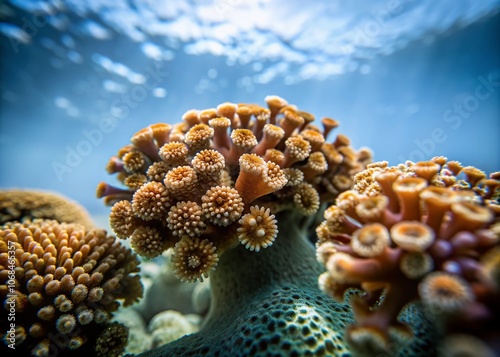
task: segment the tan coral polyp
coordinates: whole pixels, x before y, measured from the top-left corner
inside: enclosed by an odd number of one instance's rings
[[[273,162],[269,161],[270,162],[266,162],[266,170],[264,170],[262,177],[263,181],[269,189],[271,191],[268,193],[274,192],[281,189],[286,185],[288,181],[285,174],[281,169],[279,165]]]
[[[142,187],[135,192],[132,201],[132,207],[135,214],[143,220],[161,219],[165,217],[167,211],[170,206],[170,199],[168,191],[163,184],[154,181],[143,185]]]
[[[296,162],[304,160],[309,156],[311,149],[310,143],[299,136],[294,136],[288,138],[285,143],[286,148],[284,152],[285,156],[283,167],[289,167]]]
[[[210,271],[215,270],[219,259],[217,252],[217,248],[211,242],[206,239],[192,238],[185,236],[174,246],[174,253],[171,259],[172,269],[174,273],[181,281],[194,282],[197,280],[203,281],[203,278],[207,278]]]
[[[295,186],[303,182],[304,180],[304,175],[302,171],[298,169],[294,168],[287,168],[282,170],[284,172],[287,179],[287,183],[286,186]]]
[[[331,131],[339,126],[339,122],[338,121],[331,118],[326,118],[326,117],[322,119],[322,124],[324,129],[323,131],[323,135],[325,139],[326,139]]]
[[[333,145],[334,144],[326,143],[324,145],[323,143],[321,150],[325,157],[328,163],[331,168],[335,167],[341,164],[343,160],[343,156],[339,153]]]
[[[362,218],[364,222],[380,222],[383,220],[384,212],[388,205],[389,199],[383,195],[368,197],[364,197],[360,199],[359,203],[356,207],[356,212],[360,218]]]
[[[230,138],[231,137],[232,144],[229,154],[226,158],[226,162],[230,165],[236,165],[241,155],[250,152],[258,143],[253,132],[247,129],[236,129],[232,131]]]
[[[418,221],[404,221],[395,224],[390,230],[392,240],[401,248],[411,252],[423,252],[435,241],[435,233],[430,227],[425,224]]]
[[[206,149],[208,150],[203,150],[196,154],[194,158],[192,159],[191,164],[194,169],[197,173],[199,177],[203,179],[203,178],[212,180],[220,177],[220,172],[224,169],[225,165],[225,161],[223,155],[218,152],[218,151],[210,149]]]
[[[164,144],[160,149],[159,152],[160,157],[167,163],[173,166],[177,166],[185,164],[188,152],[188,148],[184,143],[178,142],[172,142]]]
[[[435,156],[429,161],[436,163],[442,167],[447,163],[448,159],[446,157],[442,156]]]
[[[383,194],[389,198],[389,209],[393,212],[398,212],[400,207],[399,203],[398,198],[393,188],[394,182],[398,179],[401,174],[399,171],[393,170],[389,170],[376,174],[375,174],[374,178],[378,183],[381,187]]]
[[[209,108],[211,109],[207,109],[200,111],[198,115],[201,122],[201,123],[206,124],[208,125],[210,120],[216,118],[217,116],[217,110],[214,108]]]
[[[422,277],[428,273],[433,270],[434,264],[432,258],[428,253],[422,252],[407,252],[402,255],[399,265],[400,269],[407,278],[412,279],[418,279]]]
[[[324,144],[325,140],[324,136],[320,133],[314,130],[310,129],[307,129],[300,132],[300,135],[311,144],[311,151],[314,152],[321,150],[322,145]]]
[[[250,207],[250,212],[241,217],[239,221],[240,227],[237,229],[239,241],[249,250],[258,252],[262,248],[266,248],[272,245],[278,233],[277,222],[274,215],[270,214],[270,210],[271,209],[257,206]]]
[[[163,239],[163,238],[158,230],[152,227],[146,226],[140,226],[132,234],[130,243],[135,252],[143,257],[150,259],[154,258],[160,255],[167,247],[167,241]]]
[[[463,168],[463,167],[460,162],[456,161],[448,161],[446,167],[446,168],[452,172],[454,176],[457,176]]]
[[[145,171],[145,167],[147,162],[145,155],[141,152],[137,150],[133,150],[125,154],[122,159],[123,161],[123,166],[125,170],[129,173],[137,172],[141,171]]]
[[[113,205],[109,218],[109,223],[111,228],[119,239],[125,239],[129,237],[134,231],[138,224],[138,220],[135,216],[133,212],[132,205],[129,201],[124,200],[118,202]]]
[[[165,178],[164,183],[167,188],[173,195],[177,195],[184,196],[192,194],[192,190],[197,186],[198,180],[196,172],[192,167],[188,166],[179,166],[169,171]]]
[[[151,160],[155,161],[159,161],[158,151],[158,147],[154,143],[153,129],[149,127],[146,127],[135,133],[130,140],[134,146],[140,150],[148,156]]]
[[[235,188],[242,197],[245,204],[249,204],[256,199],[273,191],[265,182],[263,176],[265,170],[267,170],[267,166],[265,162],[261,157],[254,154],[244,154],[239,158],[240,172],[235,183]]]
[[[274,95],[270,95],[265,97],[265,100],[271,113],[270,114],[270,123],[275,125],[276,121],[276,116],[280,111],[281,109],[287,105],[288,105],[288,102],[284,99],[278,96]]]
[[[320,198],[318,193],[316,189],[311,184],[307,183],[302,183],[294,187],[296,192],[293,196],[293,200],[296,208],[304,215],[311,215],[315,213],[319,209],[320,203]]]
[[[350,140],[347,136],[342,134],[338,134],[333,144],[336,149],[338,149],[342,147],[348,147],[350,144]]]
[[[465,280],[458,276],[440,272],[435,272],[426,276],[423,281],[419,284],[419,291],[420,297],[425,306],[431,309],[431,313],[437,314],[448,313],[455,313],[468,303],[472,301],[474,297],[472,289]]]
[[[230,119],[223,117],[215,118],[209,121],[209,125],[214,129],[214,133],[213,142],[215,148],[219,150],[224,149],[229,150],[230,146],[230,141],[228,133],[228,129],[231,125]]]
[[[192,109],[187,111],[182,115],[182,119],[188,126],[190,128],[200,123],[199,118],[199,111],[194,109]]]
[[[450,189],[442,187],[430,186],[421,191],[420,197],[425,204],[426,214],[425,223],[435,231],[433,232],[439,233],[445,214],[449,211],[451,204],[457,201],[457,196],[455,192]]]
[[[206,224],[203,221],[203,214],[202,209],[196,202],[188,201],[182,201],[171,207],[168,213],[167,220],[167,227],[171,230],[173,235],[177,237],[181,237],[187,235],[191,237],[199,236],[204,232]]]
[[[250,121],[253,114],[252,108],[248,106],[243,104],[239,104],[237,110],[237,114],[240,121],[239,126],[239,127],[243,129],[247,129],[249,126]]]
[[[466,176],[466,181],[470,183],[473,188],[480,180],[486,178],[486,174],[482,171],[476,168],[471,166],[467,166],[462,169],[461,173],[465,174]]]
[[[266,152],[263,157],[265,161],[268,161],[273,162],[283,167],[284,165],[285,156],[283,152],[279,150],[275,149],[267,149]]]
[[[480,228],[493,221],[494,215],[492,211],[486,207],[483,207],[471,202],[456,202],[451,205],[452,217],[447,228],[443,234],[446,238],[450,238],[457,232],[464,230],[472,232]]]
[[[357,215],[355,208],[359,203],[361,197],[356,191],[352,190],[348,190],[343,192],[338,195],[335,202],[336,206],[343,210],[347,215],[352,216]]]
[[[302,169],[304,174],[305,180],[309,180],[318,175],[320,175],[327,171],[328,167],[328,164],[324,155],[320,152],[316,151],[316,152],[311,153],[306,164]]]
[[[426,180],[422,178],[410,177],[407,177],[397,180],[393,184],[393,189],[397,194],[401,208],[401,220],[419,220],[421,215],[420,210],[420,193],[428,184]]]
[[[197,124],[192,127],[189,130],[185,135],[184,141],[189,147],[191,152],[194,152],[209,148],[211,139],[214,135],[214,129],[209,126],[205,124]]]
[[[230,125],[234,130],[236,127],[236,123],[235,116],[237,109],[237,105],[233,103],[227,102],[221,104],[217,106],[217,115],[220,117],[224,117],[230,120]]]
[[[263,155],[267,149],[274,149],[283,137],[284,136],[284,132],[282,128],[278,126],[270,124],[266,124],[263,128],[263,137],[259,143],[253,148],[252,152],[258,155]]]
[[[168,142],[169,138],[170,131],[172,130],[172,126],[166,123],[158,123],[154,124],[149,125],[153,132],[153,137],[156,142],[157,147],[161,147],[166,143]]]
[[[373,224],[368,224],[357,230],[352,234],[351,247],[355,253],[363,257],[375,257],[381,254],[389,244],[389,232],[384,225],[377,223],[371,223]]]
[[[202,209],[206,219],[215,225],[224,226],[228,226],[239,218],[243,212],[244,206],[243,200],[238,191],[230,187],[222,186],[215,186],[208,190],[204,196],[202,196]]]
[[[440,165],[439,164],[434,162],[429,161],[427,162],[419,162],[411,166],[411,170],[418,176],[421,177],[430,182],[433,177],[438,173],[440,169]]]
[[[293,132],[303,124],[304,124],[304,118],[303,118],[294,112],[290,110],[286,110],[284,113],[284,118],[282,118],[279,124],[284,131],[284,139],[286,139],[291,136]]]

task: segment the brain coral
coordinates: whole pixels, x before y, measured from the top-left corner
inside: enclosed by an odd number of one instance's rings
[[[12,190],[0,190],[0,224],[12,221],[21,221],[24,219],[33,219],[37,218],[44,219],[51,219],[67,223],[78,223],[83,225],[87,228],[93,227],[90,217],[84,208],[75,202],[70,201],[66,198],[57,194],[39,191],[11,189]]]
[[[488,179],[485,173],[473,167],[462,167],[457,161],[449,161],[443,157],[436,157],[429,161],[388,167],[386,162],[370,164],[366,170],[355,175],[354,190],[344,192],[337,197],[336,204],[325,210],[324,221],[316,228],[319,237],[318,258],[328,269],[319,279],[322,289],[336,299],[342,301],[346,290],[353,288],[360,289],[365,293],[351,298],[356,323],[347,328],[347,338],[352,348],[360,354],[373,355],[386,352],[391,343],[411,341],[412,329],[397,320],[400,311],[411,301],[420,301],[427,316],[434,322],[440,334],[446,337],[441,354],[448,356],[469,355],[470,345],[475,345],[474,351],[490,351],[481,355],[488,356],[500,353],[498,342],[500,335],[499,322],[500,280],[500,238],[499,173],[492,173]],[[456,344],[450,350],[451,342],[461,339],[466,342]]]
[[[137,275],[139,262],[131,250],[124,247],[113,236],[107,236],[104,230],[86,228],[79,224],[37,219],[26,223],[10,222],[0,227],[0,292],[3,302],[0,312],[0,331],[3,337],[2,351],[13,352],[6,347],[15,340],[15,352],[24,356],[68,355],[77,352],[88,355],[119,356],[124,349],[128,332],[122,325],[109,325],[110,314],[118,308],[121,299],[126,306],[142,296],[142,286]]]
[[[371,152],[366,149],[356,151],[349,146],[349,139],[340,133],[328,141],[328,136],[339,124],[331,118],[322,119],[322,129],[313,124],[314,116],[276,96],[268,96],[266,100],[267,108],[252,104],[223,103],[215,108],[185,112],[182,123],[151,125],[135,134],[128,145],[122,148],[107,164],[107,171],[114,174],[127,188],[122,188],[100,183],[96,195],[112,206],[109,224],[120,238],[130,237],[139,254],[152,258],[166,249],[173,248],[172,260],[174,272],[181,280],[192,281],[211,275],[212,300],[208,316],[200,331],[145,354],[149,356],[244,356],[249,355],[288,356],[350,356],[344,337],[344,329],[352,320],[349,305],[333,301],[318,289],[317,280],[322,268],[316,260],[311,239],[315,239],[314,229],[326,204],[334,201],[338,194],[352,187],[352,175],[364,169],[371,160]],[[427,340],[429,324],[417,311],[410,311],[402,320],[412,318],[418,337],[402,354],[428,355],[430,346]],[[138,188],[127,183],[130,175],[141,175],[148,180]],[[134,169],[128,162],[130,152],[145,162]]]

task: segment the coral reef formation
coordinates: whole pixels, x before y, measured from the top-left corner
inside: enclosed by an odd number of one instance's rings
[[[84,225],[87,229],[94,228],[90,217],[86,210],[78,204],[69,200],[61,195],[42,191],[28,190],[11,189],[9,190],[0,190],[0,224],[12,221],[22,221],[25,219],[37,219],[35,218],[54,220],[67,223],[76,223]]]
[[[453,344],[454,355],[463,355],[474,344],[476,351],[488,351],[489,355],[499,354],[500,284],[500,208],[498,200],[500,189],[499,173],[494,173],[488,178],[484,172],[472,167],[462,167],[457,161],[449,161],[443,157],[436,157],[427,162],[401,164],[395,167],[388,167],[387,162],[372,163],[354,177],[354,189],[341,193],[335,203],[324,211],[324,221],[317,227],[318,241],[317,257],[328,269],[319,278],[320,287],[336,300],[343,301],[345,292],[352,288],[363,291],[350,297],[356,322],[347,328],[346,339],[357,354],[372,355],[385,352],[391,343],[403,344],[412,339],[412,329],[397,319],[400,312],[410,301],[419,301],[427,317],[435,324],[440,334],[447,338],[442,346],[448,346],[465,334],[462,344]],[[444,348],[444,355],[450,355],[450,348]]]
[[[276,214],[283,211],[297,211],[313,220],[322,203],[329,202],[352,185],[352,175],[364,168],[371,159],[371,152],[365,148],[357,152],[350,147],[348,138],[340,134],[327,143],[328,134],[339,124],[334,120],[324,117],[322,130],[312,124],[314,117],[276,96],[268,96],[266,100],[268,108],[252,104],[224,103],[215,108],[200,111],[190,110],[183,115],[183,122],[173,125],[161,123],[151,125],[134,134],[130,144],[123,147],[109,161],[106,167],[126,188],[115,187],[103,182],[98,185],[97,196],[112,206],[109,224],[119,238],[130,238],[132,248],[143,257],[154,258],[169,248],[173,248],[172,262],[174,272],[181,280],[191,282],[205,278],[215,269],[222,255],[240,243],[255,253],[273,244],[278,234]]]
[[[120,356],[127,341],[128,330],[123,326],[110,323],[111,314],[120,306],[119,299],[127,306],[142,296],[142,286],[137,273],[139,263],[134,253],[120,244],[119,240],[100,229],[88,229],[77,223],[62,223],[52,220],[36,219],[30,222],[9,222],[0,227],[0,292],[3,302],[1,312],[0,330],[3,336],[2,351],[6,351],[11,341],[15,340],[16,353],[25,356],[47,356],[56,353],[61,356],[76,352],[89,355],[110,356]],[[16,337],[10,340],[13,333]],[[10,330],[14,324],[14,332]]]
[[[100,182],[96,194],[111,206],[110,225],[119,238],[130,238],[132,247],[141,255],[147,258],[158,256],[166,249],[173,248],[172,267],[177,277],[185,281],[202,280],[210,274],[212,299],[208,315],[199,331],[146,353],[145,356],[199,356],[288,355],[293,356],[350,355],[344,337],[344,329],[352,320],[349,304],[332,301],[318,288],[317,277],[322,270],[314,255],[314,247],[309,240],[315,239],[313,232],[326,205],[333,202],[338,195],[352,187],[354,175],[372,161],[369,149],[353,150],[347,137],[340,134],[328,142],[328,134],[339,125],[334,119],[323,118],[321,129],[312,124],[314,116],[299,109],[278,96],[268,96],[266,100],[268,109],[252,104],[223,103],[216,108],[201,111],[191,110],[184,114],[183,122],[174,125],[154,124],[138,132],[107,164],[107,171],[114,174],[127,188],[121,188]],[[401,355],[429,355],[432,351],[430,325],[414,307],[401,321],[411,321],[417,336],[408,347],[397,352]]]
[[[352,321],[352,312],[348,303],[338,303],[326,296],[318,287],[317,278],[323,269],[316,259],[313,245],[305,238],[310,227],[300,223],[301,212],[281,212],[276,216],[280,235],[272,246],[257,253],[250,251],[241,245],[227,252],[220,259],[218,269],[211,274],[212,300],[209,314],[199,332],[187,336],[141,355],[145,357],[188,356],[350,356],[349,346],[345,343],[344,330]],[[428,337],[432,335],[431,326],[417,309],[412,309],[402,316],[402,320],[412,324],[418,334],[411,344],[395,351],[394,355],[405,356],[431,356],[436,353]]]

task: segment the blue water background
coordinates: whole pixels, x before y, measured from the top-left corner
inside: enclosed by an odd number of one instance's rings
[[[340,1],[313,1],[306,7],[299,1],[251,1],[249,6],[238,0],[200,1],[180,1],[178,9],[158,5],[150,12],[153,1],[110,2],[93,0],[78,8],[78,1],[17,1],[4,2],[0,7],[1,92],[0,113],[0,188],[14,187],[53,190],[79,201],[95,216],[104,215],[109,211],[95,196],[95,187],[99,181],[117,182],[103,170],[108,158],[127,143],[134,132],[154,122],[178,123],[187,109],[206,109],[226,101],[264,104],[265,95],[276,94],[320,118],[327,116],[339,120],[341,125],[337,132],[350,136],[355,149],[365,146],[374,150],[376,160],[388,160],[392,165],[408,159],[418,161],[440,154],[490,172],[500,170],[500,1],[438,1],[400,1],[401,11],[387,13],[390,1],[354,1],[352,5],[341,5]],[[266,10],[269,17],[256,22],[252,13]],[[210,23],[200,8],[211,10],[217,18]]]

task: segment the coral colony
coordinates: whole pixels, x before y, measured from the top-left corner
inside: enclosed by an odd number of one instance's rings
[[[110,225],[118,239],[128,239],[134,252],[149,260],[171,251],[171,270],[183,282],[211,280],[211,305],[200,331],[142,354],[146,356],[351,356],[397,355],[402,356],[493,356],[500,351],[500,269],[500,173],[486,174],[479,170],[439,156],[427,162],[407,163],[390,168],[386,162],[373,163],[370,149],[353,150],[346,135],[331,135],[339,122],[329,118],[321,119],[321,128],[313,124],[315,117],[276,96],[267,96],[266,105],[222,103],[215,108],[187,111],[178,124],[156,123],[141,130],[107,162],[106,170],[120,181],[122,188],[101,182],[96,195],[111,207]],[[11,340],[33,356],[48,356],[54,345],[51,335],[65,335],[64,342],[57,346],[62,354],[92,349],[101,356],[120,356],[126,343],[127,328],[108,319],[122,302],[126,306],[142,296],[135,255],[101,230],[92,228],[87,217],[72,205],[34,193],[24,194],[4,192],[0,195],[1,279],[0,291],[4,299],[1,324],[6,350]],[[16,316],[15,328],[10,330],[8,318],[12,309]]]
[[[141,130],[131,138],[132,145],[123,146],[107,165],[108,172],[114,174],[128,188],[124,189],[101,183],[97,189],[97,195],[113,206],[111,210],[110,225],[119,238],[130,238],[133,249],[142,257],[153,258],[169,248],[173,248],[173,270],[181,280],[190,281],[201,280],[215,270],[220,256],[240,243],[250,250],[257,252],[272,245],[278,234],[276,214],[285,211],[297,211],[306,216],[315,215],[322,202],[328,202],[352,185],[352,175],[362,169],[371,156],[366,149],[357,154],[349,145],[349,140],[340,134],[333,143],[325,143],[325,137],[338,123],[331,119],[323,119],[324,128],[320,129],[310,123],[315,119],[311,114],[302,112],[279,97],[267,97],[268,108],[247,104],[224,103],[213,109],[191,110],[185,113],[181,123],[174,125],[158,123]]]
[[[24,222],[7,222],[0,229],[0,275],[0,293],[4,299],[1,321],[4,342],[20,356],[39,356],[68,355],[76,351],[90,355],[107,356],[119,356],[126,345],[128,331],[124,326],[111,322],[111,313],[119,308],[118,300],[129,306],[142,296],[142,286],[137,274],[139,262],[132,251],[122,246],[115,237],[107,236],[104,230],[85,227],[91,222],[82,208],[66,201],[61,197],[38,192],[24,191],[1,191],[0,196],[2,218],[15,216]]]

